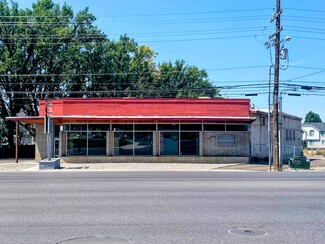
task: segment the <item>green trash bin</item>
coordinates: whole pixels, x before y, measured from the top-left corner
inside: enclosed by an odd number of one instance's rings
[[[310,160],[303,156],[299,156],[299,157],[290,158],[289,161],[289,168],[298,169],[310,169]]]

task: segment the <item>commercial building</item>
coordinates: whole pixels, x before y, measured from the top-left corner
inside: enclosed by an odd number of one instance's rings
[[[291,115],[287,113],[280,113],[279,125],[280,153],[283,162],[287,162],[288,159],[293,157],[302,155],[301,132],[301,118]],[[268,130],[268,111],[259,109],[251,109],[251,115],[257,119],[251,124],[251,140],[252,148],[251,152],[252,160],[256,162],[261,161],[267,162],[269,155],[269,138],[271,138],[271,145],[273,145],[272,126],[273,128],[272,119],[272,114],[271,112],[270,127],[270,136]]]
[[[103,98],[92,99],[88,98],[68,98],[59,100],[39,101],[39,117],[11,117],[6,119],[28,123],[36,124],[36,135],[35,142],[36,146],[35,159],[40,160],[46,158],[47,153],[46,142],[46,135],[44,131],[44,119],[46,115],[52,118],[54,123],[53,140],[54,150],[54,156],[66,162],[193,162],[197,163],[234,162],[249,162],[251,154],[251,137],[250,126],[254,119],[250,113],[250,101],[246,99],[167,99]]]

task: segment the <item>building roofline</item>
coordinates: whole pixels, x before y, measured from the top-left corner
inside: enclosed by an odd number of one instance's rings
[[[325,123],[321,122],[312,122],[310,123],[302,123],[302,127],[306,127],[308,126],[312,127],[317,130],[320,131],[325,131]],[[323,125],[320,127],[316,126],[318,125]]]
[[[249,110],[253,113],[262,114],[267,116],[268,114],[268,110],[266,109],[251,109]],[[289,113],[282,112],[282,114],[286,117],[299,120],[301,121],[303,119],[299,117],[294,115],[288,114]],[[272,109],[270,112],[272,116]]]
[[[104,122],[108,123],[113,122],[138,122],[142,123],[149,122],[179,122],[181,123],[186,122],[209,123],[213,122],[226,123],[228,122],[233,123],[239,122],[237,123],[252,123],[257,118],[251,117],[235,117],[227,116],[223,117],[219,116],[53,116],[53,119],[56,124],[71,123],[76,123],[80,122],[84,123],[91,122]],[[11,121],[15,121],[27,123],[32,124],[44,124],[44,117],[40,116],[36,117],[7,117],[6,119]]]

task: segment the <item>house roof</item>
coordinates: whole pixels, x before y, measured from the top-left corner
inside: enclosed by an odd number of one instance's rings
[[[241,122],[250,123],[254,121],[254,118],[251,118],[249,109],[250,103],[250,99],[178,99],[156,98],[152,99],[148,98],[144,99],[130,98],[66,98],[68,99],[51,100],[47,101],[43,100],[39,101],[40,108],[38,117],[9,117],[8,120],[19,121],[38,124],[43,124],[44,120],[45,112],[47,105],[51,116],[56,124],[67,123],[94,122],[122,122],[126,121],[141,122],[167,122],[171,121],[176,122]]]
[[[312,127],[318,130],[319,131],[325,131],[325,123],[304,123],[303,122],[302,127]]]

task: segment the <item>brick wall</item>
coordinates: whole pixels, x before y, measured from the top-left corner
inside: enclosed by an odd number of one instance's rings
[[[203,154],[206,156],[220,156],[241,157],[250,157],[250,132],[203,132]]]
[[[47,156],[47,136],[44,132],[44,126],[42,125],[36,125],[36,129],[35,146],[35,160],[38,161],[39,161],[46,158]]]

